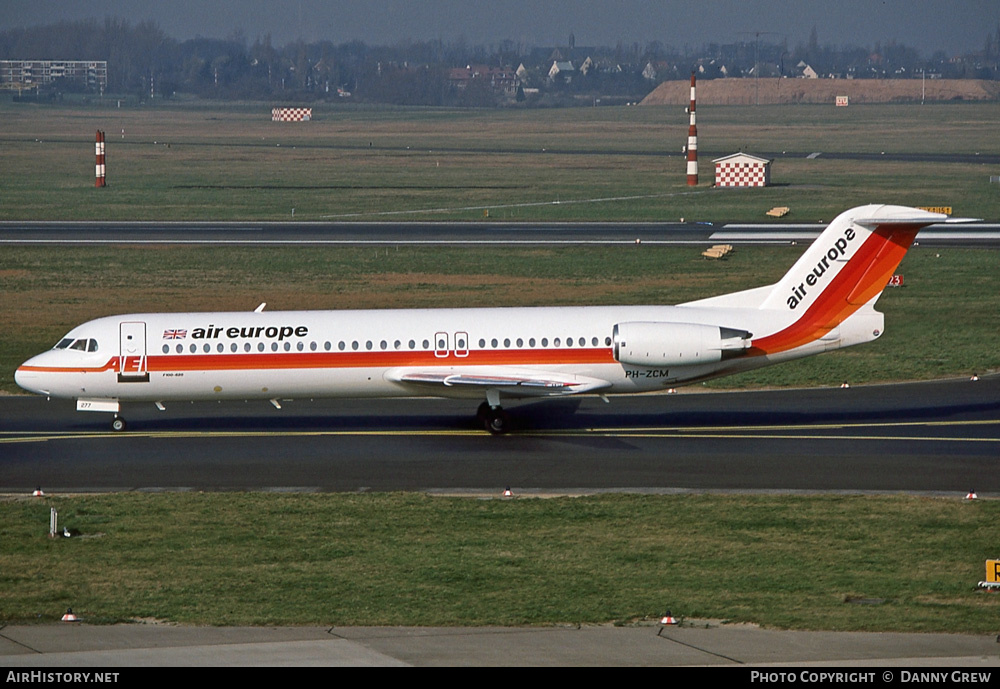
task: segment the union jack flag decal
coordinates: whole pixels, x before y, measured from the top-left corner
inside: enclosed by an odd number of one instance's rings
[[[174,330],[176,329],[172,329],[170,330],[165,330],[163,334],[163,339],[182,339],[186,338],[187,334],[187,329]]]

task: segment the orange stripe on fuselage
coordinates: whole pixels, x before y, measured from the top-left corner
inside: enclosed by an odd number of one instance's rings
[[[147,357],[149,372],[168,371],[192,371],[356,368],[384,368],[404,366],[503,366],[614,363],[610,349],[575,349],[537,350],[473,350],[466,356],[458,356],[453,353],[438,358],[432,351],[414,352],[410,351],[344,352],[304,352],[243,354],[169,355]]]
[[[921,226],[892,225],[876,227],[855,254],[801,317],[788,327],[776,333],[754,340],[748,354],[752,356],[780,353],[816,341],[852,315],[863,305],[875,297],[883,290],[911,244]]]
[[[579,349],[525,350],[473,350],[466,356],[458,356],[451,352],[446,356],[438,357],[431,351],[316,352],[236,353],[161,355],[147,356],[147,371],[153,372],[234,371],[316,369],[381,368],[407,366],[437,367],[442,366],[504,366],[598,364],[616,363],[609,348],[594,349],[583,348]],[[103,366],[94,368],[23,366],[18,370],[52,373],[92,373],[118,370],[118,357],[114,357]]]

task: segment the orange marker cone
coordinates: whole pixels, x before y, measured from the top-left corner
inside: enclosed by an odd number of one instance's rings
[[[513,494],[509,486],[507,487],[506,487],[503,493],[503,497],[507,497],[508,498],[513,497]]]
[[[663,625],[677,625],[678,623],[672,615],[670,610],[667,610],[664,616],[660,622]]]
[[[78,619],[74,613],[73,613],[71,608],[68,608],[66,613],[62,616],[61,621],[68,622],[78,621]]]
[[[970,490],[966,497],[967,500],[974,500],[978,498],[978,497],[974,490]]]

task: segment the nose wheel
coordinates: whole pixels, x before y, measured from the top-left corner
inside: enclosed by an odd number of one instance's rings
[[[116,416],[111,423],[111,429],[116,432],[122,432],[126,430],[127,426],[125,419],[121,417]]]

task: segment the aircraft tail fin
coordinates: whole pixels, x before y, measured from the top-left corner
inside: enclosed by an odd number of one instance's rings
[[[829,336],[832,331],[866,305],[872,305],[887,285],[920,229],[929,225],[946,222],[963,222],[967,219],[951,219],[946,215],[903,206],[871,205],[851,209],[837,216],[764,299],[759,308],[785,311],[793,319],[790,326],[753,342],[758,352],[770,354],[789,350]]]

